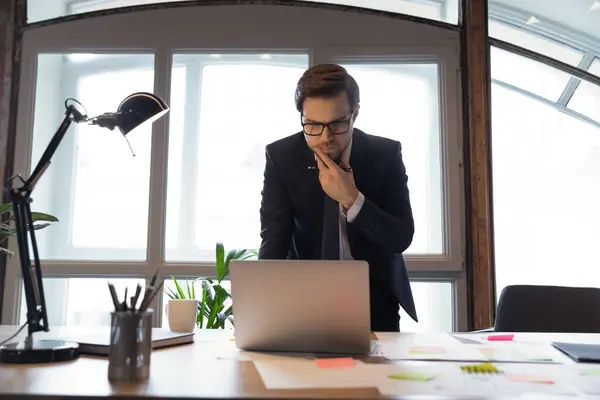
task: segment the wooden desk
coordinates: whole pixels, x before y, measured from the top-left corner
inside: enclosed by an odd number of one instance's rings
[[[52,364],[32,365],[0,364],[0,398],[43,398],[47,399],[82,398],[89,399],[113,397],[124,398],[177,399],[202,398],[346,398],[380,398],[378,390],[374,388],[354,389],[298,390],[275,391],[266,389],[253,363],[219,356],[224,344],[231,344],[232,331],[203,330],[196,333],[194,344],[153,351],[150,378],[146,383],[112,385],[107,378],[108,362],[106,358],[85,356],[70,362]],[[541,341],[562,340],[600,343],[600,337],[596,335],[531,335],[532,340]],[[51,332],[39,334],[39,338],[56,338],[65,334],[66,328],[56,327]],[[17,330],[15,326],[0,326],[0,342]],[[552,368],[573,368],[574,363],[565,357],[563,363]],[[381,334],[379,340],[386,340],[398,334]]]

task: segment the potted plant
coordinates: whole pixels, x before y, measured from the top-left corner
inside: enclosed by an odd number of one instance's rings
[[[16,236],[16,232],[15,228],[11,226],[11,223],[14,219],[14,215],[12,212],[12,203],[0,204],[0,253],[4,253],[10,256],[14,253],[7,248],[6,249],[8,237],[12,236]],[[48,227],[52,222],[56,222],[59,220],[53,215],[37,212],[32,212],[32,218],[34,225],[33,224],[35,230],[39,230]]]
[[[224,329],[227,321],[234,325],[232,302],[230,292],[221,285],[222,280],[228,276],[229,272],[229,262],[232,260],[245,260],[257,256],[257,250],[240,249],[232,250],[225,254],[224,245],[220,242],[216,244],[216,282],[212,279],[206,277],[193,279],[191,282],[186,279],[185,289],[177,282],[176,278],[172,276],[175,289],[165,288],[166,295],[173,299],[194,299],[198,300],[198,307],[197,326],[202,329]],[[196,298],[196,289],[195,285],[199,282],[201,286],[201,291],[200,298]]]

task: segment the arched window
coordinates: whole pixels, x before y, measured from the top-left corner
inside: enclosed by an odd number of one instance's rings
[[[539,284],[577,286],[600,286],[600,275],[595,274],[600,258],[597,244],[600,240],[600,212],[598,206],[600,197],[600,87],[573,74],[583,70],[591,80],[600,76],[600,27],[593,0],[549,3],[524,2],[490,1],[490,37],[517,45],[535,53],[520,55],[492,46],[492,128],[496,285],[498,295],[505,286],[513,284]],[[561,69],[533,59],[537,53],[549,57],[565,65]]]
[[[51,324],[106,324],[111,302],[106,294],[106,278],[125,286],[137,283],[160,267],[163,274],[179,277],[214,275],[215,242],[223,241],[226,248],[256,248],[259,244],[259,210],[265,144],[301,130],[292,99],[297,80],[308,66],[329,61],[345,65],[358,81],[363,96],[357,128],[402,142],[417,229],[413,243],[405,255],[421,323],[416,325],[403,313],[402,330],[454,330],[466,328],[463,259],[461,157],[461,104],[458,30],[448,24],[415,22],[408,17],[306,2],[299,5],[242,4],[160,7],[40,24],[24,33],[17,148],[28,157],[18,158],[15,170],[25,174],[37,160],[64,114],[63,101],[68,96],[82,101],[90,116],[113,110],[126,94],[139,90],[154,91],[173,107],[168,117],[129,136],[135,158],[120,134],[79,125],[72,128],[34,194],[35,209],[55,214],[61,222],[38,235],[51,306]],[[8,268],[4,319],[15,322],[19,314],[19,278],[16,260]],[[70,4],[107,8],[110,2],[74,1]]]

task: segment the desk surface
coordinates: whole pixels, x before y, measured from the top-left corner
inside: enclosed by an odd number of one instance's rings
[[[202,330],[196,332],[195,343],[167,349],[155,350],[152,354],[150,380],[139,384],[111,384],[107,378],[108,360],[103,357],[83,356],[71,362],[37,365],[0,364],[0,397],[37,398],[103,398],[107,397],[167,399],[212,398],[282,398],[302,397],[315,398],[381,398],[379,391],[375,388],[290,390],[267,390],[253,362],[237,357],[232,332],[219,330]],[[551,341],[566,341],[586,343],[600,343],[600,335],[523,334],[518,336],[539,346],[548,346]],[[532,363],[525,367],[539,373],[540,368],[552,369],[559,375],[578,366],[560,353],[561,364],[539,366]],[[76,328],[66,328],[56,327],[51,332],[39,334],[38,339],[64,337],[65,332],[73,333]],[[16,326],[0,326],[0,342],[16,331]],[[417,337],[421,334],[387,334],[378,335],[379,341],[394,340],[401,336],[412,335]],[[400,388],[397,397],[407,398],[416,393]],[[446,394],[442,392],[437,395],[447,399],[462,397],[452,391]],[[363,362],[381,362],[381,357],[367,357]],[[600,374],[598,374],[598,386],[600,389]],[[492,392],[486,398],[496,397]],[[453,363],[445,360],[446,365]],[[429,364],[435,362],[419,362]]]

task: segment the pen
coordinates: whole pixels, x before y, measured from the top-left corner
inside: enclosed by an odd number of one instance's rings
[[[134,311],[136,310],[136,306],[139,296],[141,292],[141,286],[139,283],[136,288],[136,291],[134,295],[131,300],[131,307]]]
[[[115,311],[119,311],[121,307],[120,306],[115,289],[113,285],[109,282],[108,285],[109,290],[115,309]]]
[[[139,312],[145,312],[147,308],[152,301],[156,295],[162,288],[164,284],[164,280],[163,280],[155,287],[149,287],[146,292],[146,295],[143,300],[141,306],[140,304]]]

